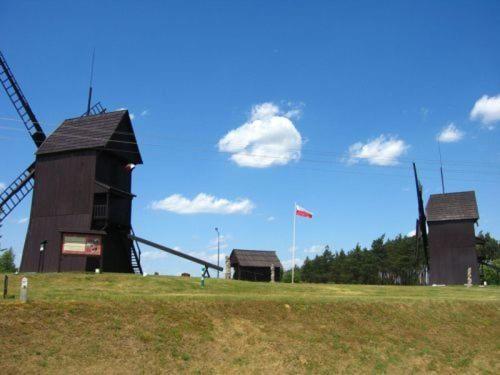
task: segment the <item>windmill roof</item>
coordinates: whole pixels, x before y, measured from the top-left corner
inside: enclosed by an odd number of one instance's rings
[[[252,250],[234,249],[233,250],[230,256],[231,264],[238,264],[244,267],[269,267],[273,265],[277,268],[282,268],[281,262],[277,256],[275,251]]]
[[[473,191],[460,192],[441,194],[434,194],[429,197],[426,208],[427,222],[462,220],[475,220],[479,219],[478,209],[474,190]]]
[[[126,159],[136,164],[142,163],[141,157],[129,115],[127,110],[122,110],[118,111],[69,119],[65,120],[42,144],[36,152],[37,155],[42,155],[76,150],[91,149],[105,149],[119,154]]]

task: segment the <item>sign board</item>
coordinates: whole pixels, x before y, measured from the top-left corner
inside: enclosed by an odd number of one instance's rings
[[[102,239],[100,235],[80,234],[63,234],[62,253],[65,254],[81,255],[90,256],[100,256],[102,249]]]

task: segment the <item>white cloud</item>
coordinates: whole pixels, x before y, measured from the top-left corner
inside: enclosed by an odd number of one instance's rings
[[[440,133],[438,134],[437,139],[440,142],[446,143],[457,142],[461,140],[464,137],[465,133],[459,129],[453,124],[455,123],[450,123],[448,126],[444,127]]]
[[[478,120],[489,129],[493,129],[494,127],[493,123],[499,121],[500,121],[500,93],[499,95],[490,97],[484,95],[479,99],[475,103],[473,108],[470,113],[471,120]]]
[[[215,264],[217,264],[217,254],[212,254],[205,258],[203,259],[209,261]],[[222,266],[226,265],[225,264],[225,257],[229,254],[224,253],[220,253],[219,261],[219,265]]]
[[[233,201],[222,198],[217,198],[214,196],[203,193],[199,193],[195,198],[189,199],[179,194],[174,194],[162,200],[152,202],[151,209],[173,212],[180,214],[196,214],[200,213],[223,214],[247,214],[251,213],[255,206],[248,198],[239,198]]]
[[[2,191],[6,188],[6,184],[1,182],[0,183],[0,191]]]
[[[268,216],[266,220],[270,222],[275,220],[275,217],[273,216]]]
[[[298,161],[301,156],[302,138],[291,119],[300,115],[300,110],[294,109],[283,113],[278,106],[272,103],[263,103],[253,107],[249,121],[237,128],[232,130],[219,140],[218,145],[219,152],[226,152],[231,154],[231,160],[241,167],[265,168],[277,165],[285,165],[292,161]]]
[[[129,112],[129,116],[132,121],[135,117],[134,113],[130,113],[130,110]],[[128,109],[124,107],[121,107],[116,109],[117,111],[128,110]]]
[[[408,237],[412,237],[416,235],[416,230],[410,230],[412,231],[408,232],[406,236]]]
[[[347,160],[348,164],[353,164],[357,163],[361,160],[366,160],[369,164],[383,166],[389,166],[399,164],[398,158],[404,154],[405,154],[409,146],[402,140],[392,136],[387,137],[383,134],[378,137],[363,144],[362,142],[357,142],[349,147],[349,156]]]
[[[420,113],[423,120],[426,121],[427,117],[429,113],[429,109],[426,107],[421,107],[420,109]]]
[[[232,239],[231,235],[220,235],[219,237],[219,241],[220,249],[224,249],[228,248],[228,240]],[[211,240],[210,239],[210,243],[207,249],[216,250],[218,245],[218,241],[217,237],[216,237]]]
[[[145,116],[149,115],[149,109],[147,109],[143,110],[140,114],[141,116]]]
[[[292,267],[292,259],[290,259],[282,262],[282,264],[285,270],[293,268]],[[300,258],[295,258],[295,266],[300,267],[302,266],[303,262],[304,261]]]
[[[188,254],[192,256],[212,263],[217,264],[217,253],[209,253],[205,251],[195,251],[193,252],[188,252]],[[219,263],[221,267],[225,267],[225,257],[229,255],[224,252],[221,252],[219,258],[220,259]]]
[[[165,252],[159,250],[157,251],[148,251],[142,252],[141,257],[141,259],[150,260],[155,260],[167,258],[169,254],[168,254]]]
[[[325,249],[325,245],[314,245],[304,249],[304,253],[309,254],[316,254],[323,253],[324,249]]]
[[[20,219],[16,222],[19,224],[23,224],[27,222],[28,222],[29,217],[28,219],[28,217],[24,217]]]

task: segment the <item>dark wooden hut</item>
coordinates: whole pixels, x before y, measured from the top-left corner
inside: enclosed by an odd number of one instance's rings
[[[274,265],[275,271],[275,280],[280,281],[283,268],[279,259],[274,251],[249,250],[233,249],[230,256],[230,263],[234,270],[233,279],[253,281],[271,281],[271,266]]]
[[[65,120],[41,145],[36,152],[34,191],[30,219],[20,269],[25,272],[93,271],[97,268],[110,272],[141,272],[139,261],[128,235],[131,230],[131,212],[133,195],[131,191],[131,169],[142,161],[128,112],[124,110]]]
[[[470,266],[472,272],[472,283],[479,283],[479,273],[476,250],[475,251],[476,239],[474,226],[479,218],[477,203],[474,191],[461,192],[431,195],[426,207],[426,213],[429,232],[429,265],[430,271],[429,280],[431,284],[463,284],[467,282],[467,271]]]

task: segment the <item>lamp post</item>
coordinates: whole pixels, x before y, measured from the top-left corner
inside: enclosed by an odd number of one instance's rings
[[[217,266],[219,267],[220,249],[220,233],[218,227],[216,227],[215,230],[217,233]],[[219,278],[219,268],[217,271],[217,278]]]

